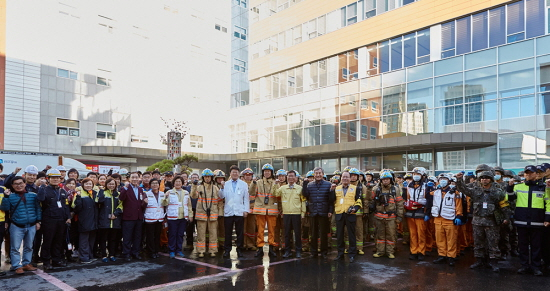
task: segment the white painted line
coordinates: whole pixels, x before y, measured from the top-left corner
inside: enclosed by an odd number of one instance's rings
[[[48,282],[54,285],[64,291],[76,291],[78,290],[74,288],[62,281],[47,273],[46,273],[42,270],[38,269],[38,270],[32,272],[34,273]]]

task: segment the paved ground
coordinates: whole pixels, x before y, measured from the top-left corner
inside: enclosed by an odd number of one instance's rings
[[[311,258],[307,252],[302,259],[284,259],[280,257],[271,260],[266,256],[262,259],[254,258],[254,252],[245,252],[245,258],[238,260],[234,251],[231,259],[223,259],[220,254],[215,258],[197,258],[195,254],[188,253],[186,258],[173,259],[163,256],[159,259],[127,262],[120,260],[113,263],[95,262],[89,265],[71,264],[66,268],[58,268],[47,273],[40,270],[19,276],[9,271],[7,276],[0,277],[0,290],[99,290],[178,290],[305,290],[385,290],[548,290],[550,282],[548,276],[518,275],[515,272],[520,263],[516,257],[499,263],[502,269],[500,274],[493,273],[488,269],[474,271],[467,268],[473,261],[471,251],[461,258],[455,267],[431,264],[436,255],[431,255],[422,262],[408,260],[407,246],[402,247],[396,259],[380,258],[376,259],[372,257],[372,246],[368,246],[364,256],[358,256],[356,262],[350,264],[348,260],[338,262],[332,261],[336,254],[332,252],[327,260],[320,258]],[[2,264],[4,270],[8,267]]]

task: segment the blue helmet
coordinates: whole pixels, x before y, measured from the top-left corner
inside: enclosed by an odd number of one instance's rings
[[[286,176],[287,175],[287,171],[283,169],[281,169],[276,172],[276,176],[282,175]]]
[[[307,171],[306,178],[313,177],[314,177],[314,171],[309,171],[308,173]]]
[[[263,164],[262,171],[265,170],[269,170],[274,171],[274,169],[272,165],[270,164],[265,164],[264,166]]]
[[[393,176],[391,172],[386,170],[384,170],[380,172],[380,179],[388,178],[393,179]]]
[[[214,176],[214,175],[213,171],[207,168],[203,170],[201,174],[201,176]]]
[[[361,172],[356,168],[351,168],[349,171],[350,175],[352,174],[361,175]]]

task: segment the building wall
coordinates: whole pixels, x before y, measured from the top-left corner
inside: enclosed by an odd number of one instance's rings
[[[81,145],[149,147],[163,149],[159,135],[168,131],[160,117],[188,122],[189,134],[183,142],[184,149],[191,149],[191,134],[202,141],[202,147],[192,148],[198,152],[225,152],[226,141],[210,129],[218,127],[229,107],[231,58],[230,31],[216,30],[217,26],[230,27],[230,2],[221,0],[186,2],[172,0],[154,1],[106,1],[35,0],[31,1],[8,1],[7,6],[6,52],[9,67],[5,91],[7,95],[6,117],[1,120],[11,124],[5,131],[11,137],[4,149],[43,151],[47,152],[79,154]],[[80,121],[80,137],[63,136],[56,133],[56,117]],[[97,122],[116,126],[116,140],[96,138]],[[22,116],[28,116],[30,130],[21,124]],[[67,71],[75,74],[65,77],[58,69]],[[133,136],[143,142],[131,142]],[[34,143],[24,139],[30,135]],[[211,86],[211,80],[216,80],[216,86]],[[19,111],[8,112],[8,107],[14,109]]]
[[[547,162],[550,141],[547,137],[549,116],[547,94],[549,80],[547,76],[548,58],[548,8],[544,0],[503,1],[427,1],[422,0],[270,54],[252,61],[251,105],[231,110],[238,118],[232,126],[232,153],[246,152],[249,141],[257,141],[259,151],[424,134],[451,132],[494,132],[499,134],[498,145],[483,149],[438,149],[422,152],[388,153],[384,155],[369,155],[366,148],[364,154],[349,156],[343,153],[323,153],[323,159],[313,152],[311,159],[288,160],[289,167],[299,165],[296,169],[306,171],[317,165],[335,168],[353,163],[365,169],[393,168],[400,171],[411,170],[413,165],[428,165],[430,170],[469,169],[480,163],[499,164],[506,168],[519,168],[527,164]],[[307,6],[325,2],[307,0],[252,25],[251,33],[264,22],[277,23],[277,18]],[[423,48],[428,54],[418,54]]]

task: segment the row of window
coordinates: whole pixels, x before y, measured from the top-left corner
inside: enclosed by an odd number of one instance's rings
[[[251,46],[252,58],[254,59],[300,43],[353,24],[380,14],[414,2],[416,0],[360,0],[316,18],[266,39],[257,42]],[[254,9],[252,9],[253,14],[252,21],[254,23]],[[267,1],[258,6],[261,6],[271,1]],[[273,0],[270,2],[275,2],[278,0]]]
[[[57,71],[57,77],[65,78],[74,80],[78,80],[78,73],[73,71],[68,70],[66,69],[58,68]],[[96,79],[96,84],[104,86],[110,86],[111,84],[111,79],[104,77],[97,76]],[[98,71],[102,71],[106,72],[108,71],[100,70]]]
[[[73,137],[80,137],[80,123],[78,120],[74,120],[57,118],[57,135],[65,135]],[[101,139],[112,139],[112,140],[116,139],[116,126],[108,124],[97,123],[96,128],[96,138]]]

